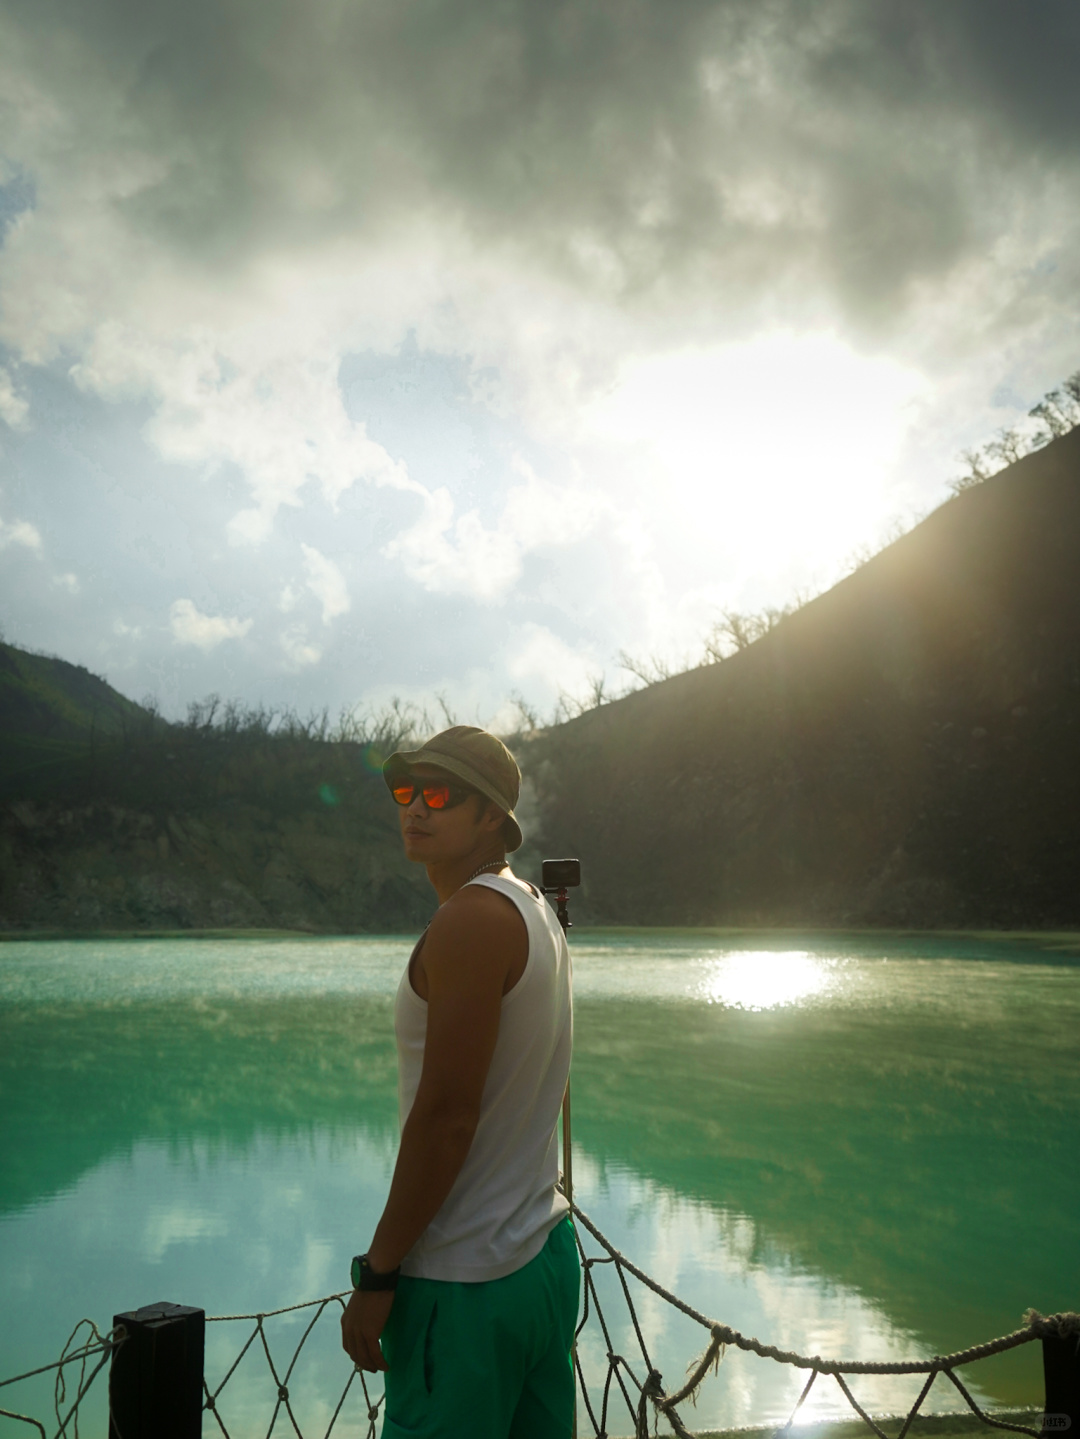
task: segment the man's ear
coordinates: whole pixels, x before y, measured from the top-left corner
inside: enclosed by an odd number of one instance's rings
[[[492,832],[501,831],[506,819],[506,812],[502,810],[491,800],[487,800],[484,811],[480,817],[481,823],[485,829]]]

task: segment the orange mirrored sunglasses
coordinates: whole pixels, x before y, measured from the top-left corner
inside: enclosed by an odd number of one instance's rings
[[[428,810],[446,810],[461,804],[475,791],[446,781],[427,779],[414,779],[407,776],[394,778],[391,793],[396,803],[403,807],[410,805],[419,794],[425,806]]]

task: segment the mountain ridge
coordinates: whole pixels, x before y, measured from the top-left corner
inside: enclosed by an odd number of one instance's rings
[[[732,658],[666,679],[539,735],[522,751],[538,797],[542,843],[550,850],[580,853],[587,878],[584,894],[589,917],[645,923],[849,923],[1037,927],[1080,923],[1076,883],[1080,846],[1072,817],[1080,800],[1075,754],[1080,725],[1080,612],[1074,556],[1080,552],[1080,431],[1073,432],[951,500],[859,569]]]

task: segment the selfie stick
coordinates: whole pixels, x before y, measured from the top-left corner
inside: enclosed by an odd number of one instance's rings
[[[572,924],[568,911],[568,888],[580,885],[580,862],[576,859],[544,861],[542,866],[543,894],[555,896],[557,917],[565,935]],[[570,1084],[568,1079],[562,1105],[563,1152],[563,1189],[568,1202],[573,1206],[573,1191]],[[576,1337],[571,1351],[575,1378],[575,1402],[572,1433],[575,1439],[577,1434],[576,1377],[577,1371]]]
[[[557,917],[565,934],[571,926],[568,910],[569,888],[580,886],[580,863],[577,859],[545,860],[542,866],[543,894],[555,896]],[[569,1202],[573,1204],[573,1188],[570,1091],[568,1082],[562,1105],[563,1137],[563,1175],[564,1191]]]
[[[564,1188],[569,1203],[573,1205],[573,1186],[570,1087],[568,1078],[562,1106]],[[565,934],[571,926],[567,905],[569,896],[565,887],[560,887],[556,893],[557,916]]]

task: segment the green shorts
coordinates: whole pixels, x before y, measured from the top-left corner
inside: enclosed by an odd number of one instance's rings
[[[386,1405],[381,1439],[564,1439],[571,1436],[575,1388],[570,1356],[579,1305],[580,1273],[574,1230],[568,1217],[555,1225],[539,1255],[517,1271],[497,1280],[469,1283],[402,1277],[381,1343],[389,1367],[385,1377]]]

